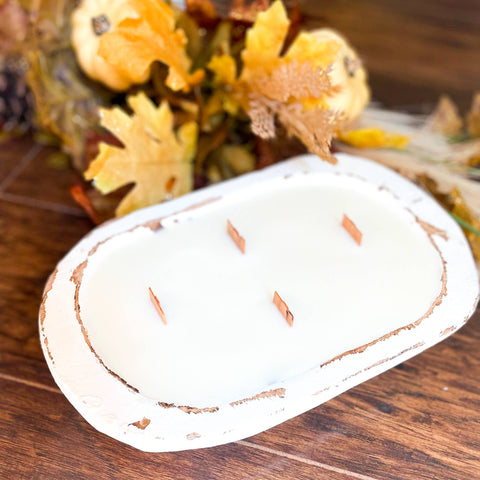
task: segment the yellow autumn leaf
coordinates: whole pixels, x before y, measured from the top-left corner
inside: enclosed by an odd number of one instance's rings
[[[84,175],[87,180],[93,180],[95,187],[101,192],[106,194],[133,182],[135,185],[123,199],[116,210],[117,216],[126,214],[134,210],[161,202],[170,196],[176,197],[192,190],[192,160],[195,153],[198,129],[195,122],[189,122],[183,125],[175,132],[173,115],[166,101],[158,107],[142,92],[128,98],[128,103],[133,111],[133,115],[128,115],[118,107],[101,110],[101,124],[116,136],[124,144],[123,148],[100,143],[100,151]]]
[[[283,4],[277,0],[267,11],[259,13],[252,28],[248,30],[246,37],[246,45],[241,55],[244,66],[242,73],[244,80],[249,74],[257,69],[264,70],[267,68],[271,69],[279,61],[280,55],[288,30],[290,24]]]
[[[328,67],[336,58],[340,45],[334,40],[320,40],[310,33],[300,33],[283,56],[282,54],[290,23],[281,0],[276,0],[269,9],[258,14],[254,24],[246,34],[245,49],[241,52],[242,68],[238,75],[234,59],[230,55],[213,56],[207,66],[214,74],[214,79],[218,88],[223,89],[224,95],[223,101],[225,110],[234,115],[240,107],[247,113],[251,120],[251,128],[254,133],[262,138],[273,138],[275,134],[275,119],[282,123],[289,134],[296,136],[314,153],[330,161],[336,161],[330,154],[329,144],[341,120],[339,116],[329,111],[326,106],[326,98],[336,91],[328,76]]]
[[[198,74],[189,75],[191,62],[186,52],[186,37],[182,29],[175,29],[175,21],[173,9],[163,1],[155,0],[129,0],[128,5],[137,16],[133,18],[126,18],[110,31],[102,35],[99,42],[98,54],[117,69],[133,83],[141,82],[153,62],[158,60],[168,66],[169,72],[165,83],[173,90],[181,90],[188,91],[191,84],[198,80]]]
[[[338,138],[343,142],[358,148],[390,148],[403,149],[408,145],[409,141],[408,137],[400,134],[387,132],[379,128],[363,128],[339,133]]]
[[[237,114],[240,107],[240,103],[235,91],[230,88],[237,84],[236,77],[237,73],[237,69],[235,61],[230,55],[225,54],[223,55],[213,56],[208,65],[208,68],[214,72],[214,80],[217,85],[222,85],[227,86],[227,89],[222,90],[221,88],[216,89],[215,97],[219,99],[225,111],[234,116]]]
[[[247,31],[245,47],[241,54],[243,65],[239,77],[236,79],[236,66],[234,58],[228,55],[213,56],[208,65],[209,69],[215,73],[215,83],[227,85],[232,96],[248,111],[248,98],[251,93],[258,93],[272,100],[285,101],[301,101],[306,106],[314,100],[317,107],[322,97],[331,93],[325,83],[329,81],[325,71],[329,64],[335,60],[335,56],[341,46],[335,41],[325,41],[316,39],[314,35],[303,32],[297,36],[285,54],[281,54],[288,31],[289,21],[284,7],[281,1],[277,0],[267,11],[259,13],[253,26]],[[321,73],[325,73],[325,79]]]
[[[237,75],[235,59],[229,55],[226,54],[213,56],[207,67],[215,73],[215,82],[219,84],[228,84],[233,85],[236,80],[236,73]]]

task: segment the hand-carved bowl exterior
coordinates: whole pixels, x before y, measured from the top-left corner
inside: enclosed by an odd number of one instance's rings
[[[72,404],[91,425],[107,435],[146,451],[172,451],[213,446],[251,436],[315,407],[354,386],[406,360],[447,337],[462,326],[475,310],[479,296],[477,271],[468,245],[460,229],[447,213],[420,189],[390,170],[361,158],[340,153],[337,165],[330,165],[311,155],[302,156],[263,170],[189,194],[178,199],[139,211],[99,227],[80,241],[58,265],[46,285],[39,315],[40,338],[47,363],[57,383]],[[252,189],[273,183],[272,192],[293,178],[301,188],[303,179],[308,179],[309,186],[317,177],[322,185],[345,183],[349,188],[366,183],[378,192],[378,202],[385,198],[394,199],[399,209],[404,209],[424,232],[441,263],[438,293],[427,310],[405,324],[389,326],[388,311],[385,316],[385,333],[340,351],[328,358],[319,355],[319,363],[304,371],[269,384],[223,403],[208,405],[195,405],[149,397],[115,370],[100,355],[84,321],[80,295],[84,273],[90,261],[102,252],[108,251],[108,243],[127,232],[156,232],[169,220],[187,211],[195,215],[207,207],[214,210],[233,194],[241,200],[243,193],[247,199]]]

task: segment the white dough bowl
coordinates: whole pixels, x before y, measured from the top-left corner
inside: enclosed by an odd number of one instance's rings
[[[69,401],[95,429],[144,451],[173,451],[213,446],[251,436],[304,412],[425,350],[459,329],[475,311],[479,294],[477,271],[467,241],[458,225],[432,198],[393,171],[365,159],[339,153],[337,165],[331,165],[310,154],[139,211],[94,229],[63,258],[47,282],[39,315],[41,345],[53,377]],[[295,319],[290,327],[271,299],[277,290]],[[360,246],[341,225],[345,213],[363,234]],[[226,232],[228,219],[247,243],[243,255]],[[148,287],[156,294],[167,319],[165,325],[149,299]]]

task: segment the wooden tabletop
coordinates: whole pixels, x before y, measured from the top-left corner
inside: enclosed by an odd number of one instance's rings
[[[458,333],[418,356],[310,411],[259,435],[227,445],[194,451],[160,454],[143,453],[98,433],[75,411],[54,383],[43,357],[38,338],[37,317],[42,289],[49,274],[63,255],[92,228],[92,224],[70,198],[68,190],[77,177],[71,169],[56,166],[50,160],[51,148],[37,146],[27,138],[0,146],[0,478],[45,480],[82,479],[222,479],[432,480],[470,480],[480,478],[480,311]],[[434,102],[440,92],[448,92],[465,107],[480,79],[480,6],[477,0],[433,0],[413,1],[347,0],[339,2],[326,0],[321,2],[303,2],[309,25],[333,25],[348,35],[360,50],[370,70],[374,96],[389,105],[418,105]]]

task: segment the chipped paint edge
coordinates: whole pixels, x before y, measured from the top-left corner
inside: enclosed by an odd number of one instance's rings
[[[421,351],[449,335],[460,328],[468,319],[473,312],[478,301],[479,297],[478,292],[469,313],[462,318],[462,324],[457,323],[438,332],[438,340],[426,342],[418,342],[408,348],[404,349],[395,355],[391,356],[387,356],[358,371],[351,374],[339,381],[337,385],[317,391],[311,395],[321,397],[315,404],[302,409],[304,411],[312,407],[329,399],[363,380],[368,379],[386,369],[393,363],[402,361],[414,355],[417,351]],[[437,244],[434,235],[438,235],[443,240],[447,242],[446,233],[434,226],[421,220],[413,211],[411,213],[415,216],[418,223],[429,237],[434,247],[440,255],[443,264],[442,283],[441,291],[426,313],[415,322],[389,333],[382,337],[368,344],[346,352],[321,365],[320,369],[325,368],[329,368],[329,364],[336,361],[341,362],[347,357],[365,352],[369,347],[373,347],[383,340],[387,340],[393,336],[398,335],[403,331],[413,329],[422,324],[424,320],[428,318],[434,313],[436,308],[442,304],[442,299],[447,293],[446,289],[447,283],[447,267],[446,262],[442,254],[442,249]],[[161,451],[176,450],[188,448],[194,448],[212,445],[211,435],[202,435],[198,432],[198,437],[195,436],[195,446],[188,446],[182,443],[173,443],[169,448],[154,446],[156,440],[161,443],[169,442],[169,439],[162,435],[153,437],[148,440],[144,439],[137,441],[140,437],[129,439],[125,438],[126,431],[120,436],[110,431],[105,433],[116,438],[146,451]],[[46,307],[48,296],[54,286],[58,271],[58,267],[52,274],[46,284],[39,315],[39,322],[40,332],[42,339],[42,346],[49,365],[51,369],[55,369],[54,355],[49,347],[47,333],[45,329]],[[288,400],[286,389],[281,389],[279,394],[279,388],[272,388],[272,390],[260,393],[255,396],[234,402],[232,406],[243,409],[252,404],[254,400],[262,401],[257,404],[263,406],[263,402],[275,402],[271,405],[277,405],[277,402],[284,402]],[[176,214],[200,207],[223,197],[220,195],[215,198],[204,200],[182,209],[177,212],[173,211],[167,215],[161,217],[149,218],[148,221],[120,230],[113,236],[142,227],[150,228],[155,231],[161,228],[163,220]],[[156,402],[156,405],[162,407],[161,411],[174,409],[182,414],[199,413],[216,413],[221,414],[224,410],[223,406],[219,407],[209,407],[201,409],[188,406],[178,406]],[[268,428],[285,420],[293,416],[285,407],[279,409],[275,407],[277,409],[267,415],[277,419],[271,422],[262,429]],[[225,438],[219,441],[218,439],[212,444],[218,444],[237,439],[242,438],[247,435],[242,435],[234,429],[230,429],[223,432]],[[66,389],[64,392],[70,400],[88,421],[102,431],[107,430],[99,425],[97,419],[94,423],[91,418],[87,418],[86,412],[82,412]],[[94,247],[89,250],[89,254],[93,254],[100,245],[110,238],[107,237],[96,243]],[[364,180],[366,179],[357,174],[348,172],[332,172],[336,174],[343,174]],[[287,174],[289,176],[307,172],[298,170]],[[130,391],[137,397],[142,397],[137,393],[135,393],[136,389],[129,386]],[[224,194],[229,192],[229,188],[224,188],[219,190]],[[378,188],[383,189],[385,187],[376,183]],[[310,164],[310,171],[316,171]],[[133,425],[136,421],[132,421],[127,425]],[[295,414],[303,413],[299,409]],[[268,392],[278,392],[273,394],[268,394]],[[197,430],[202,431],[197,429],[193,433],[197,434]],[[413,200],[409,204],[413,206]],[[142,418],[140,414],[137,418]],[[380,167],[386,170],[385,167]],[[249,432],[248,434],[256,433]],[[359,379],[356,377],[363,377]],[[116,380],[123,380],[118,378]]]

